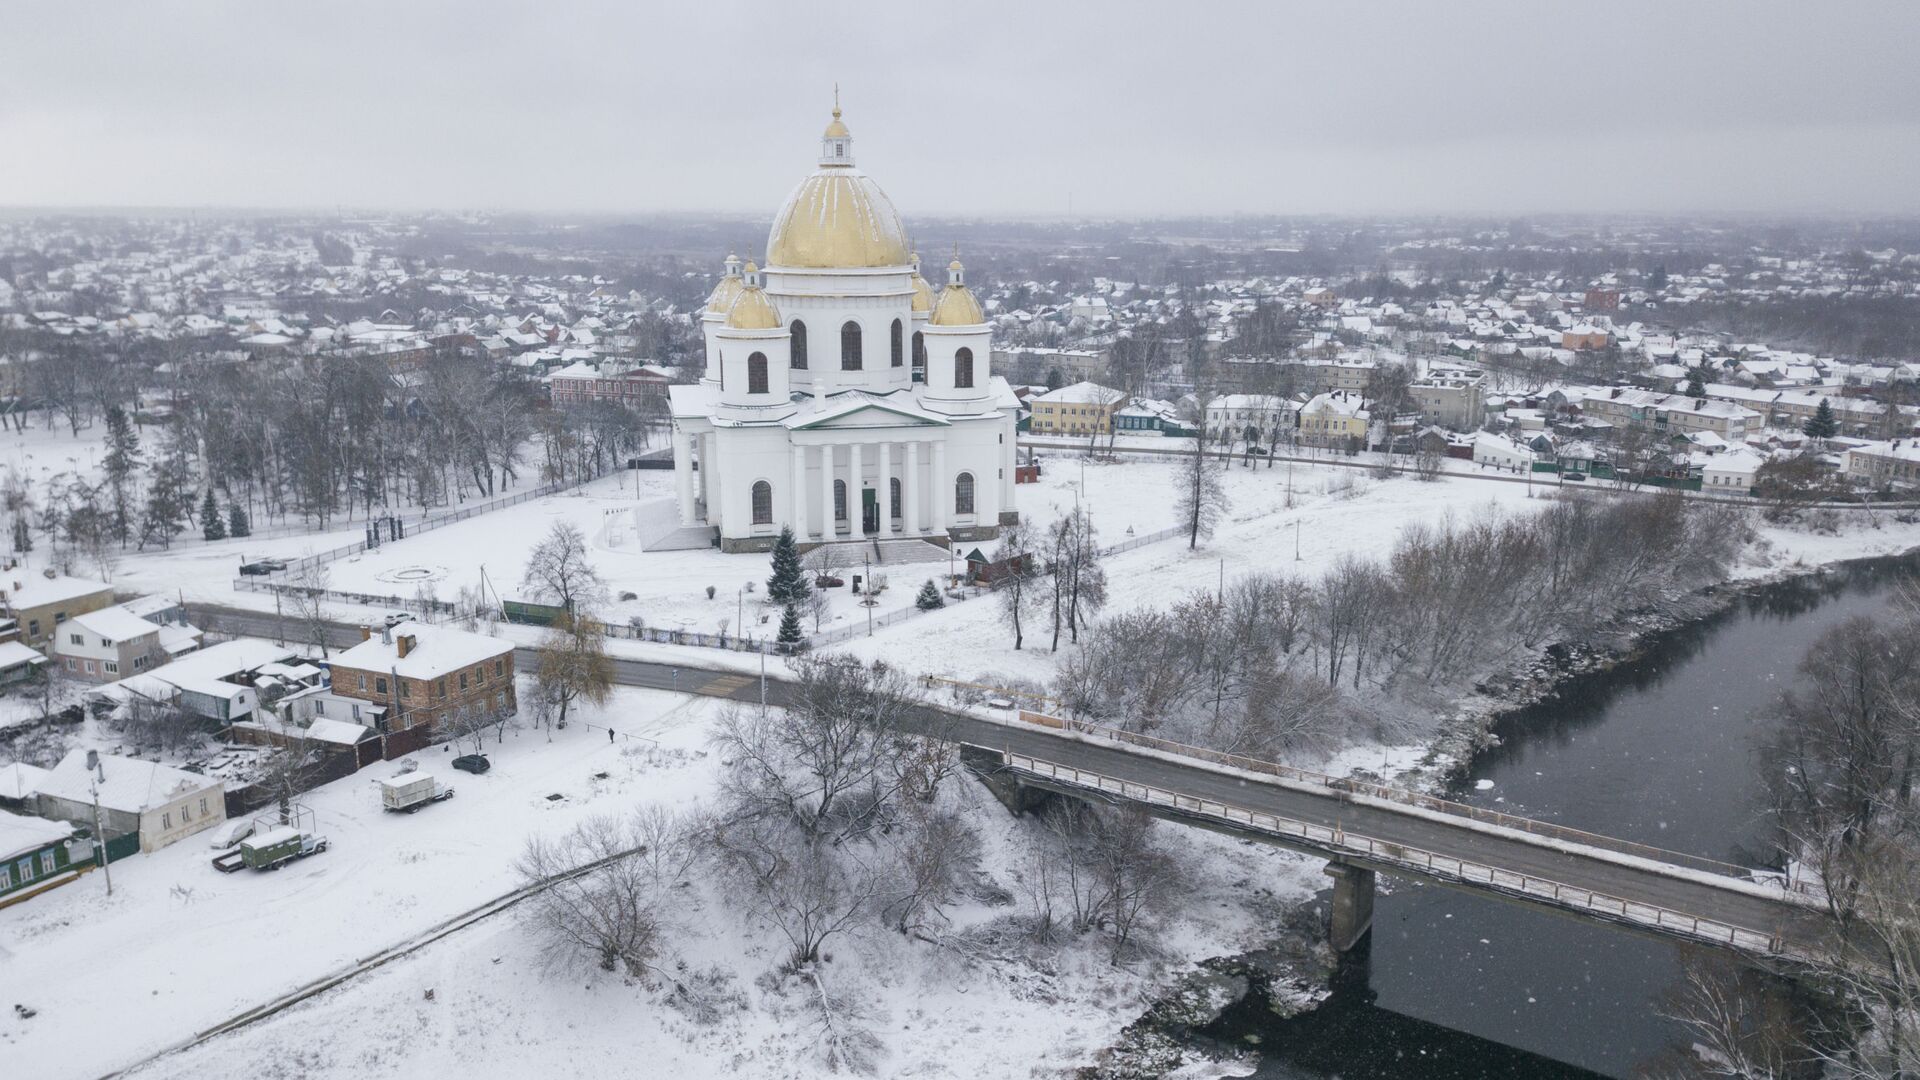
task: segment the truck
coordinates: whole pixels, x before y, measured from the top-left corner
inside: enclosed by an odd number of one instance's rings
[[[212,860],[214,867],[222,872],[230,873],[246,868],[263,871],[276,870],[292,861],[325,851],[328,847],[327,839],[308,830],[283,825],[256,832],[240,842],[237,848],[223,853]]]
[[[454,789],[449,786],[441,786],[435,774],[419,771],[380,779],[383,808],[387,811],[414,813],[430,803],[442,801],[453,797]]]

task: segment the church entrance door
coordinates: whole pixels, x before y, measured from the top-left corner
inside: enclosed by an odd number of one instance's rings
[[[879,530],[879,512],[876,490],[869,488],[862,488],[862,528],[864,534],[877,534]]]

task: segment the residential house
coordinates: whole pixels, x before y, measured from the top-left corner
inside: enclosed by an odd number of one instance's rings
[[[1114,412],[1112,422],[1114,430],[1119,433],[1140,435],[1155,434],[1172,437],[1189,437],[1192,433],[1180,418],[1178,408],[1170,402],[1146,398],[1136,398],[1125,407]]]
[[[1371,419],[1371,413],[1364,398],[1359,394],[1347,391],[1334,391],[1316,395],[1299,412],[1299,440],[1312,446],[1342,448],[1352,451],[1365,446]]]
[[[1757,471],[1766,459],[1750,450],[1742,448],[1721,453],[1693,455],[1700,474],[1703,490],[1721,490],[1743,493],[1754,486]]]
[[[1231,443],[1242,442],[1271,445],[1281,441],[1290,441],[1297,424],[1297,415],[1301,407],[1299,403],[1276,395],[1229,394],[1214,398],[1208,404],[1203,415],[1209,441]]]
[[[1473,431],[1484,423],[1486,374],[1479,369],[1436,363],[1429,365],[1426,375],[1410,385],[1409,392],[1418,407],[1422,423],[1441,425],[1459,431]]]
[[[117,605],[77,615],[62,624],[54,640],[54,651],[66,676],[85,681],[109,682],[165,664],[168,658],[160,640],[161,627]]]
[[[371,706],[360,714],[386,736],[389,758],[429,743],[444,719],[462,710],[518,711],[512,642],[443,625],[409,622],[376,635],[363,627],[363,642],[335,656],[331,663],[331,695],[357,700]]]
[[[47,663],[47,658],[41,653],[18,641],[0,641],[0,685],[14,683],[28,678]]]
[[[18,812],[32,812],[35,794],[49,770],[24,762],[16,762],[0,767],[0,809]]]
[[[1506,436],[1482,431],[1472,435],[1472,459],[1475,463],[1505,471],[1524,473],[1530,471],[1537,455],[1531,448]]]
[[[668,369],[635,361],[610,358],[597,362],[579,361],[558,370],[546,377],[551,401],[556,406],[576,405],[599,401],[610,402],[639,410],[651,401],[664,405],[673,374]]]
[[[61,575],[49,569],[39,574],[23,574],[17,571],[0,586],[0,604],[14,621],[18,639],[37,649],[43,649],[52,640],[56,627],[74,616],[98,610],[113,603],[113,590],[105,583]]]
[[[92,829],[97,799],[103,841],[137,833],[141,852],[152,852],[226,820],[223,781],[155,762],[99,753],[97,768],[88,769],[88,750],[74,749],[44,777],[35,796],[38,815]]]
[[[1562,331],[1560,338],[1561,348],[1576,351],[1606,350],[1610,342],[1610,333],[1606,330],[1584,322]]]
[[[0,908],[71,880],[93,862],[93,846],[90,840],[81,837],[72,823],[24,816],[0,810]]]
[[[1842,456],[1842,471],[1851,480],[1874,487],[1920,487],[1920,438],[1877,442],[1849,449]]]
[[[1091,382],[1082,381],[1031,399],[1032,414],[1030,430],[1036,435],[1102,435],[1111,433],[1113,414],[1130,402],[1128,396],[1120,391]]]

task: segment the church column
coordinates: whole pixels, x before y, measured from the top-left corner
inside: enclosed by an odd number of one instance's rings
[[[933,442],[932,474],[929,478],[928,492],[933,510],[931,517],[931,529],[937,534],[945,534],[948,530],[953,496],[951,479],[947,473],[945,440],[941,439]]]
[[[864,502],[861,491],[862,475],[862,445],[858,442],[851,442],[848,447],[850,459],[849,466],[849,479],[847,483],[847,506],[850,534],[855,540],[864,536]]]
[[[892,469],[891,465],[892,443],[883,442],[877,445],[878,477],[877,481],[878,521],[878,534],[881,539],[889,539],[893,537],[891,486]],[[903,492],[903,514],[905,508]]]
[[[685,527],[695,524],[694,517],[695,511],[691,446],[691,436],[676,431],[673,435],[673,455],[680,524]]]
[[[919,535],[926,531],[921,510],[923,487],[919,463],[920,441],[906,442],[905,455],[905,468],[902,482],[903,490],[904,531],[909,535]]]
[[[830,542],[835,539],[834,477],[834,447],[831,443],[820,446],[821,458],[822,514],[821,537],[823,541]]]
[[[705,504],[706,524],[719,526],[721,515],[717,442],[717,433],[709,432],[702,435],[699,449],[702,495]]]
[[[789,523],[797,540],[804,542],[807,537],[807,515],[805,486],[807,453],[805,446],[790,445],[790,457],[792,464],[792,476],[789,498],[790,506]]]

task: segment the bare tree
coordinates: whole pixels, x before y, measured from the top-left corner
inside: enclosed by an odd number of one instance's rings
[[[1002,529],[1000,540],[993,553],[995,565],[1001,567],[1004,578],[997,584],[1003,613],[1013,632],[1017,651],[1024,645],[1023,618],[1030,613],[1038,598],[1035,582],[1039,569],[1033,554],[1030,530],[1023,520]]]
[[[302,560],[287,576],[281,590],[307,644],[317,647],[325,659],[328,655],[329,614],[325,597],[331,583],[330,563],[320,559],[308,558]]]
[[[540,887],[527,902],[549,963],[562,968],[585,962],[600,970],[643,979],[657,971],[656,961],[663,947],[664,911],[674,903],[669,891],[687,881],[692,864],[691,828],[686,820],[656,809],[641,817],[620,818],[604,815],[587,819],[556,840],[538,836],[529,841],[514,866],[525,884]]]
[[[586,537],[578,528],[567,522],[556,522],[548,534],[531,552],[523,576],[523,585],[539,599],[555,604],[578,616],[588,615],[605,597],[605,585],[592,563]]]
[[[563,612],[549,627],[538,648],[535,688],[537,720],[547,727],[550,741],[552,726],[565,727],[572,706],[578,701],[602,705],[611,694],[613,679],[612,664],[605,652],[605,637],[602,627],[596,620]]]
[[[1195,429],[1192,453],[1181,459],[1177,480],[1178,488],[1175,509],[1176,517],[1188,530],[1190,550],[1196,548],[1200,539],[1211,537],[1218,523],[1231,504],[1215,470],[1209,467],[1205,452],[1205,427],[1203,421]]]

